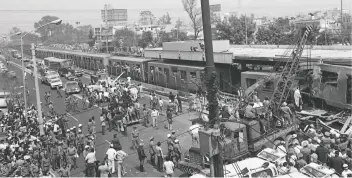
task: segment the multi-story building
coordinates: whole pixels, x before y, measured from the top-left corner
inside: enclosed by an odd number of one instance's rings
[[[127,9],[112,9],[112,7],[107,5],[106,4],[104,10],[101,10],[101,15],[102,19],[105,24],[106,27],[108,27],[112,28],[114,26],[123,26],[127,25],[128,16]]]

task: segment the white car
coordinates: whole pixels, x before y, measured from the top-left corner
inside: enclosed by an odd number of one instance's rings
[[[50,85],[51,89],[56,89],[57,87],[62,88],[63,86],[61,79],[59,77],[55,77],[55,78],[48,79],[49,87]]]
[[[329,167],[323,166],[315,163],[311,163],[307,165],[300,169],[300,172],[310,177],[317,178],[330,178],[335,176],[335,170],[333,169],[327,168]]]
[[[277,164],[282,165],[285,161],[286,163],[286,154],[282,152],[279,152],[271,148],[266,148],[257,154],[257,158],[258,157],[264,160],[274,163],[279,163]]]

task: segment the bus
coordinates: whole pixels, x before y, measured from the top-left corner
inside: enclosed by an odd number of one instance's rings
[[[57,71],[62,68],[67,68],[71,66],[71,60],[67,59],[61,59],[53,57],[46,57],[48,58],[44,58],[44,65],[49,69],[51,69]]]

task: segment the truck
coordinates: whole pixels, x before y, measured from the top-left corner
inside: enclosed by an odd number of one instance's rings
[[[249,157],[254,156],[261,151],[267,148],[272,148],[277,142],[284,141],[291,137],[295,133],[298,128],[297,124],[284,128],[278,128],[264,134],[260,130],[260,125],[259,121],[255,120],[248,121],[244,120],[238,121],[233,120],[235,121],[221,122],[220,127],[220,131],[222,139],[222,147],[223,161],[229,163],[238,161]],[[199,145],[198,147],[194,146],[189,149],[188,158],[184,160],[179,162],[179,169],[184,172],[190,175],[203,169],[207,164],[207,156],[202,154],[199,147],[205,147],[208,145]],[[200,131],[199,139],[203,139]]]

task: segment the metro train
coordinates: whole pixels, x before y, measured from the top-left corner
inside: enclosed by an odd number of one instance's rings
[[[113,56],[105,54],[97,54],[74,51],[52,49],[36,48],[36,57],[42,59],[49,57],[54,57],[62,59],[71,59],[74,65],[80,68],[88,70],[97,71],[101,69],[106,69],[110,75],[117,76],[124,72],[122,76],[124,79],[128,76],[137,81],[186,92],[190,92],[195,93],[203,85],[201,81],[204,75],[204,66],[190,65],[184,65],[178,64],[168,61],[163,61],[159,59],[150,59],[139,57],[131,57]]]

